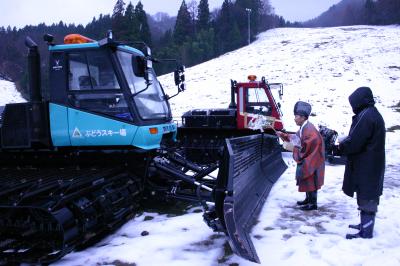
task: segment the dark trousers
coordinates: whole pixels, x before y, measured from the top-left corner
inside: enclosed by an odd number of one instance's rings
[[[358,209],[361,211],[368,213],[374,213],[374,215],[377,211],[377,210],[379,203],[379,198],[370,200],[360,199],[357,194],[357,199]]]

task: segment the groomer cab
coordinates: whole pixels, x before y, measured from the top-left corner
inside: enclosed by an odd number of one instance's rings
[[[138,43],[143,47],[142,51],[128,43],[114,41],[111,34],[102,40],[96,41],[78,34],[71,34],[64,37],[64,44],[53,44],[52,39],[47,40],[50,52],[49,61],[49,90],[46,96],[49,102],[50,124],[52,139],[54,146],[88,146],[103,145],[120,146],[129,145],[144,149],[151,149],[159,147],[162,138],[166,136],[175,138],[177,127],[172,121],[171,109],[168,102],[168,98],[156,76],[152,64],[151,50],[143,43]],[[182,75],[178,75],[177,83],[183,83],[179,79]]]

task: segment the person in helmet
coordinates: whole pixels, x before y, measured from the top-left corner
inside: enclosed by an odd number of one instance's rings
[[[311,104],[302,101],[298,101],[294,107],[294,122],[300,127],[299,131],[295,134],[277,133],[284,141],[283,146],[284,148],[293,152],[293,157],[297,164],[296,173],[296,182],[299,192],[306,192],[306,198],[302,201],[297,202],[301,210],[309,211],[310,210],[317,210],[317,191],[321,188],[324,183],[325,165],[325,152],[324,141],[320,133],[308,119],[311,113]]]
[[[348,155],[345,169],[342,189],[345,194],[352,198],[356,192],[358,208],[360,211],[360,224],[354,225],[349,225],[350,228],[357,229],[359,232],[355,234],[347,234],[346,239],[361,238],[372,238],[375,221],[375,216],[379,202],[379,197],[382,195],[385,166],[385,123],[383,118],[375,106],[375,103],[371,89],[367,87],[360,87],[353,92],[349,97],[349,101],[355,115],[352,117],[352,122],[348,136],[340,142],[337,148],[340,154]]]

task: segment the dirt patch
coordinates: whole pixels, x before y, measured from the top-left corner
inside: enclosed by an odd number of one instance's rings
[[[193,246],[201,246],[208,247],[213,245],[214,244],[214,240],[212,239],[209,239],[205,240],[191,244]]]
[[[282,240],[286,240],[285,241],[291,238],[293,236],[290,234],[283,234],[282,238],[284,239]]]
[[[223,248],[224,246],[224,254],[219,258],[218,259],[218,263],[221,264],[222,264],[228,261],[229,259],[233,254],[233,252],[228,242],[225,242]]]
[[[306,217],[307,215],[307,213],[302,213],[302,215],[299,215],[299,213],[293,213],[292,211],[288,213],[286,212],[282,212],[280,217],[287,221],[295,221],[306,222],[308,218]]]
[[[225,238],[225,235],[223,234],[213,234],[215,235],[211,235],[210,238],[212,240],[218,239]]]
[[[145,216],[144,219],[144,221],[149,221],[154,219],[154,217],[152,216]]]
[[[265,227],[264,230],[267,231],[271,231],[275,229],[272,227]]]
[[[116,260],[112,262],[97,263],[96,265],[107,265],[122,266],[135,266],[138,264],[134,263],[129,263],[123,262],[119,260]]]
[[[387,68],[391,69],[395,69],[400,70],[400,66],[390,66]]]
[[[393,126],[391,127],[386,129],[386,132],[390,132],[394,133],[396,130],[400,130],[400,125],[395,125],[397,126]]]
[[[314,48],[320,48],[320,46],[325,45],[330,43],[328,42],[319,42],[321,43],[316,43],[314,44]]]
[[[377,29],[371,28],[367,28],[369,27],[363,28],[355,28],[349,27],[347,28],[341,28],[341,30],[346,31],[354,31],[367,30],[374,31]]]
[[[260,235],[254,235],[254,238],[258,240],[262,239],[264,237]]]
[[[348,64],[353,64],[354,63],[354,59],[351,57],[346,57],[345,62]]]
[[[398,103],[397,104],[393,106],[390,106],[392,109],[393,107],[396,112],[400,112],[400,102]]]
[[[316,222],[314,223],[307,223],[308,226],[312,226],[316,228],[318,233],[321,234],[325,233],[327,231],[321,224],[324,222]]]

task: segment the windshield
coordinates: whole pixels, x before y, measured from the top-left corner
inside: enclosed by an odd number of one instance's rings
[[[160,119],[167,118],[169,114],[169,109],[161,87],[153,70],[150,71],[149,76],[149,80],[150,84],[146,90],[146,82],[144,78],[141,74],[141,57],[118,49],[117,54],[129,87],[132,94],[135,94],[134,101],[138,109],[140,115],[142,119]]]
[[[267,96],[265,92],[264,88],[249,88],[247,92],[247,99],[246,112],[253,113],[262,114],[267,116],[271,115],[271,113],[272,109]]]

